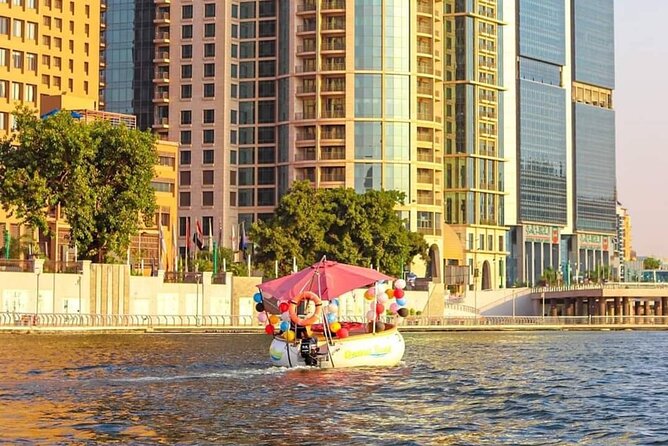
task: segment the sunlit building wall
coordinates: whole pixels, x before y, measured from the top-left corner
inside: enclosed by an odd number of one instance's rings
[[[469,282],[474,290],[498,288],[505,286],[507,228],[504,221],[505,181],[505,168],[503,108],[503,72],[501,35],[504,23],[502,1],[491,0],[473,2],[445,1],[444,29],[446,34],[443,48],[446,60],[444,81],[445,99],[445,184],[445,222],[455,230],[465,250],[465,264],[469,266],[470,276]]]

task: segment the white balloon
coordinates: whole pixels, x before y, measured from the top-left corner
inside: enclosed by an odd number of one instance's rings
[[[287,312],[282,313],[281,316],[281,320],[290,322],[290,316],[289,312],[285,311]]]
[[[384,304],[388,301],[388,297],[386,293],[384,293],[377,297],[378,304],[379,303]]]
[[[366,315],[368,321],[375,321],[377,316],[375,311],[371,310],[372,311],[368,311]]]
[[[406,283],[404,279],[397,279],[394,283],[394,287],[398,289],[404,289],[406,285]]]
[[[327,309],[329,313],[337,313],[338,311],[338,307],[336,304],[332,303],[328,305]]]

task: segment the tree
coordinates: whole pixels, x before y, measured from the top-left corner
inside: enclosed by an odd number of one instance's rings
[[[67,112],[60,112],[41,120],[28,108],[20,108],[15,111],[17,132],[0,142],[0,201],[6,211],[15,213],[23,222],[48,233],[47,216],[49,209],[59,205],[70,227],[71,237],[76,243],[80,257],[103,261],[106,257],[114,254],[122,256],[130,242],[130,236],[136,234],[141,224],[152,226],[155,209],[155,194],[151,184],[157,159],[154,135],[100,120],[89,123],[80,122]]]
[[[661,261],[658,259],[650,257],[648,257],[643,260],[643,269],[659,269],[661,266]]]
[[[426,258],[428,246],[422,235],[408,231],[394,209],[397,204],[401,204],[404,197],[402,193],[394,191],[370,191],[359,195],[352,189],[313,189],[309,182],[296,182],[282,199],[272,220],[253,223],[249,235],[255,246],[255,264],[260,266],[265,272],[273,271],[275,261],[279,262],[279,272],[285,274],[291,271],[293,256],[300,265],[313,264],[325,255],[330,259],[363,266],[373,265],[390,274],[400,275],[403,265],[417,255]]]

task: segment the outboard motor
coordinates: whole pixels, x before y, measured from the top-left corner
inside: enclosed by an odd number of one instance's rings
[[[302,340],[300,346],[300,354],[304,360],[306,365],[311,366],[318,366],[318,357],[317,359],[319,348],[317,345],[317,339],[313,337],[307,337]]]

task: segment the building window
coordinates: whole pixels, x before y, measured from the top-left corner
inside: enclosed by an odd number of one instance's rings
[[[181,86],[181,98],[184,99],[192,98],[192,85],[188,84],[185,84]]]
[[[203,143],[206,144],[213,144],[214,142],[214,138],[215,134],[213,129],[206,129],[204,130],[203,131]]]
[[[254,189],[240,189],[238,192],[238,206],[245,207],[254,206]]]
[[[181,171],[179,175],[179,185],[182,186],[190,186],[191,184],[191,171]]]
[[[9,31],[9,18],[7,17],[0,17],[0,34],[8,35]]]
[[[180,165],[190,165],[191,163],[191,151],[189,150],[182,150],[180,153]]]
[[[204,25],[204,37],[215,37],[215,24],[213,23],[208,23]]]
[[[181,75],[182,79],[188,79],[192,78],[192,65],[188,64],[181,66]]]
[[[7,96],[7,81],[0,81],[0,98],[6,98]]]
[[[275,188],[259,188],[258,191],[258,196],[257,198],[258,202],[258,206],[275,206]]]
[[[215,64],[213,63],[205,63],[204,66],[204,77],[214,77],[215,75]]]
[[[202,205],[205,206],[213,206],[214,204],[214,192],[212,191],[203,191],[202,194]]]
[[[181,124],[183,125],[187,125],[192,123],[192,111],[190,110],[182,110],[181,113]]]
[[[215,44],[213,43],[208,43],[204,44],[204,57],[215,57]]]
[[[180,192],[179,195],[179,206],[182,207],[189,207],[191,204],[191,196],[190,192]]]
[[[23,37],[24,21],[22,20],[15,20],[17,19],[13,20],[13,36],[18,37]]]
[[[182,27],[181,34],[183,39],[191,39],[193,35],[193,29],[192,25],[182,25]]]
[[[19,51],[12,51],[13,67],[19,69],[23,68],[23,53]]]
[[[27,22],[26,29],[26,38],[30,40],[36,41],[37,39],[37,24],[33,22]]]
[[[214,123],[215,115],[215,110],[213,109],[205,109],[203,112],[203,123],[208,124]]]
[[[205,17],[215,17],[216,13],[215,3],[206,3],[204,9]]]
[[[214,162],[214,150],[203,150],[202,155],[203,153],[203,164],[213,164]]]
[[[192,45],[188,45],[190,44],[186,45],[182,45],[181,48],[181,57],[184,59],[188,59],[192,58]]]
[[[203,186],[204,185],[213,185],[214,183],[214,171],[212,170],[205,170],[201,173],[203,174],[202,179]]]
[[[193,17],[193,6],[191,5],[186,5],[182,6],[182,18],[185,19],[192,19]]]
[[[36,86],[34,85],[26,84],[25,89],[25,96],[24,100],[27,102],[35,102],[36,100]]]
[[[190,145],[192,142],[192,135],[191,131],[187,130],[180,132],[180,143],[184,145]]]
[[[215,85],[212,83],[206,83],[208,84],[204,84],[204,92],[203,96],[206,98],[210,98],[215,96]]]

